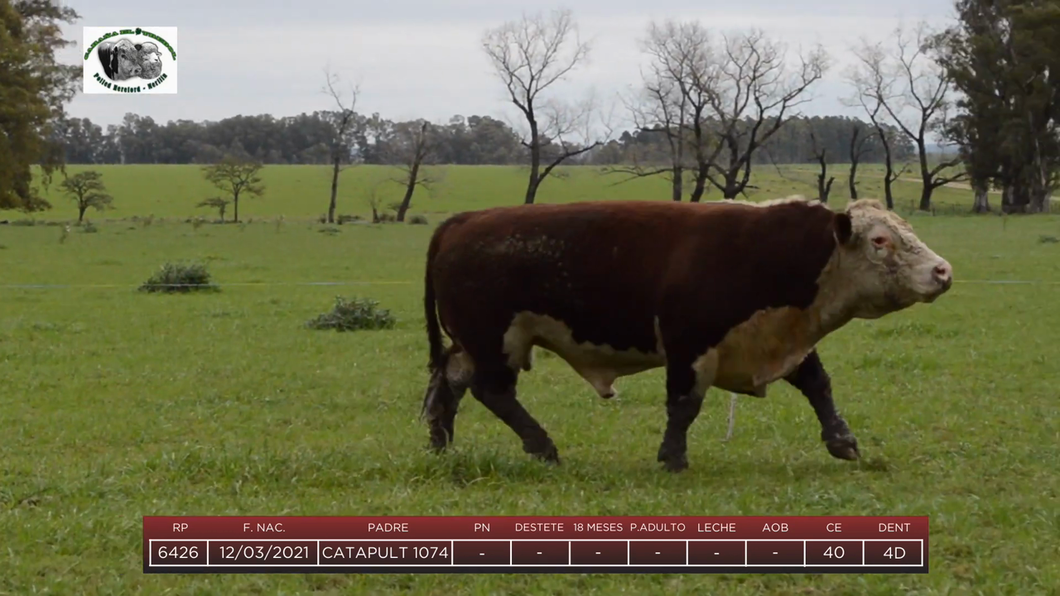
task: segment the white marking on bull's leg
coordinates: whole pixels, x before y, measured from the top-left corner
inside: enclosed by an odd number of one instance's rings
[[[666,354],[660,323],[660,319],[657,315],[654,319],[654,330],[656,341],[656,351],[663,360]]]
[[[502,344],[504,353],[508,356],[507,365],[514,370],[531,370],[531,352],[533,345],[533,330],[524,318],[517,316],[504,334]]]
[[[707,390],[713,385],[717,375],[719,363],[719,353],[717,349],[711,348],[693,362],[692,368],[696,375],[694,391],[699,399],[703,399]]]
[[[453,441],[455,420],[459,405],[467,390],[474,372],[474,364],[469,355],[458,346],[454,346],[447,349],[445,369],[433,371],[424,400],[423,413],[427,417],[430,430],[430,444],[435,451],[442,451]]]
[[[470,383],[475,370],[474,362],[466,351],[461,350],[450,353],[446,367],[446,379],[454,389],[454,392],[462,395]]]

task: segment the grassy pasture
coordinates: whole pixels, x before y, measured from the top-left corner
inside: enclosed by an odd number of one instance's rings
[[[312,221],[326,206],[327,177],[322,168],[266,168],[267,197],[246,202],[246,227],[183,224],[208,189],[191,167],[100,167],[118,206],[93,234],[74,229],[62,244],[56,226],[0,226],[0,555],[0,594],[380,594],[1058,594],[1060,572],[1060,371],[1055,358],[1060,330],[1060,244],[1039,242],[1041,236],[1060,236],[1060,217],[912,217],[919,235],[954,265],[958,283],[945,298],[877,321],[857,321],[824,340],[819,349],[834,382],[836,401],[862,445],[862,462],[839,462],[825,452],[813,412],[798,393],[778,383],[766,399],[742,398],[733,441],[723,444],[728,396],[714,389],[689,436],[689,471],[666,475],[653,460],[665,422],[661,370],[618,381],[619,397],[605,402],[559,360],[540,353],[534,370],[520,379],[521,400],[555,438],[564,464],[553,468],[525,456],[515,435],[469,396],[457,418],[455,451],[438,458],[425,452],[428,431],[416,418],[426,380],[421,277],[426,243],[438,213],[519,201],[524,177],[514,168],[451,168],[437,197],[420,199],[413,212],[428,213],[432,225],[343,225],[331,234]],[[154,576],[141,573],[141,515],[931,515],[931,574],[924,576],[684,575],[614,576]],[[399,319],[394,330],[339,333],[306,330],[303,323],[331,307],[335,294],[375,298]],[[592,171],[572,170],[568,178],[546,182],[541,199],[550,202],[606,197],[666,197],[663,180],[609,186]],[[206,261],[222,292],[198,295],[149,295],[134,291],[163,261]],[[758,196],[809,193],[810,187],[763,171]],[[338,212],[365,214],[368,207],[345,178]],[[969,204],[969,192],[944,188],[941,204]],[[57,209],[38,219],[70,219],[70,205],[53,196]],[[352,181],[383,175],[366,167],[344,173]],[[985,280],[1037,280],[1039,285],[986,284]],[[148,225],[122,219],[150,214],[160,217]],[[900,201],[916,196],[917,184],[904,184]],[[323,281],[345,282],[346,286],[296,285]]]
[[[76,165],[67,167],[71,174],[87,169],[98,170],[114,199],[114,209],[101,213],[90,210],[85,218],[94,220],[150,216],[184,220],[196,216],[216,217],[216,210],[194,207],[200,201],[219,193],[203,179],[196,165],[116,165],[84,166]],[[523,202],[528,169],[510,166],[431,166],[426,171],[441,179],[430,194],[418,188],[410,213],[445,213]],[[262,198],[241,198],[240,220],[276,219],[315,219],[326,213],[330,192],[331,170],[324,166],[265,166],[261,175],[267,190]],[[546,179],[538,193],[538,202],[553,203],[592,200],[666,199],[669,195],[669,182],[661,177],[631,179],[626,174],[605,174],[597,167],[557,168],[558,176]],[[394,167],[368,165],[345,169],[341,175],[337,201],[339,214],[370,215],[369,196],[374,187],[384,206],[401,199],[404,188],[391,180],[400,174]],[[759,200],[794,194],[816,196],[816,169],[811,165],[757,167],[747,198]],[[76,220],[77,212],[73,202],[59,190],[58,178],[43,192],[55,208],[32,217],[44,221]],[[859,194],[864,197],[882,197],[882,167],[865,164],[859,168]],[[937,189],[935,202],[946,212],[971,206],[971,192],[963,189],[945,188]],[[894,183],[898,210],[910,210],[919,199],[919,182],[902,180]],[[834,172],[833,201],[843,205],[847,199],[846,166],[837,165]],[[719,200],[720,194],[715,188],[707,193],[705,200]],[[0,218],[19,219],[19,214],[0,214]],[[230,205],[225,218],[232,219],[232,209]]]

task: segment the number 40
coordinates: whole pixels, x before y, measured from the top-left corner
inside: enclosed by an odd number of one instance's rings
[[[841,546],[836,546],[834,547],[828,546],[824,552],[824,556],[831,558],[843,558],[845,554],[845,549]]]

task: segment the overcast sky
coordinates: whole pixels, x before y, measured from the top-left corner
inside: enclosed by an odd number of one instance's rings
[[[130,2],[126,0],[76,0],[69,2],[83,19],[68,29],[67,36],[79,44],[63,53],[64,62],[77,63],[83,54],[81,26],[128,27],[178,26],[179,87],[176,95],[77,95],[68,111],[101,124],[119,124],[126,111],[150,116],[160,123],[175,119],[216,120],[235,115],[267,113],[284,116],[333,107],[333,101],[321,92],[326,64],[345,80],[359,82],[362,91],[357,111],[397,119],[425,118],[443,122],[453,115],[487,114],[500,117],[511,114],[502,90],[479,44],[484,30],[529,12],[561,7],[571,8],[582,38],[593,41],[590,60],[572,73],[571,80],[553,87],[554,96],[578,99],[591,87],[599,97],[608,98],[638,82],[643,59],[635,43],[651,20],[696,18],[711,29],[728,30],[756,27],[796,49],[821,42],[834,60],[829,73],[814,89],[815,100],[802,111],[820,114],[857,114],[839,103],[849,92],[840,74],[849,61],[849,47],[861,36],[883,40],[898,23],[922,20],[942,26],[953,18],[952,0],[816,0],[812,1],[756,0],[570,0],[555,6],[522,0],[185,0],[174,2]]]

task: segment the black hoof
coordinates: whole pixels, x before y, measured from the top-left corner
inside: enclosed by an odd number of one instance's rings
[[[452,441],[452,436],[443,429],[440,428],[432,430],[430,437],[430,450],[436,453],[440,453],[444,452]]]
[[[860,456],[856,438],[852,435],[847,434],[826,440],[826,446],[830,454],[837,459],[852,461],[858,460]]]
[[[683,457],[671,459],[664,461],[664,469],[669,472],[674,473],[678,473],[686,470],[689,466],[687,459]]]
[[[550,442],[545,448],[524,448],[525,451],[534,457],[545,462],[558,465],[560,464],[560,460],[556,446]]]
[[[662,462],[666,471],[677,473],[689,468],[687,457],[684,453],[674,453],[665,446],[660,448],[656,461]]]

